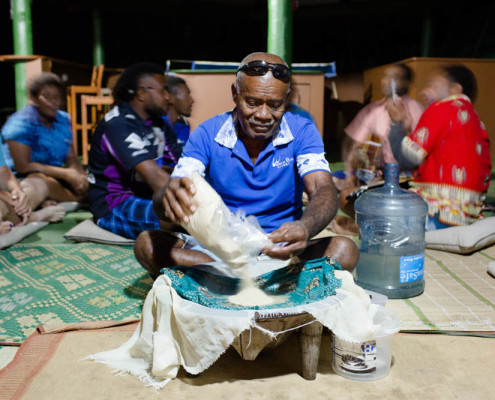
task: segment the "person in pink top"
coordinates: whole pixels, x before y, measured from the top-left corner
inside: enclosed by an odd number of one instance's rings
[[[342,159],[345,164],[345,171],[337,171],[332,174],[335,185],[339,191],[339,208],[349,216],[338,216],[330,223],[330,229],[339,234],[357,234],[358,229],[354,219],[354,201],[358,197],[351,195],[357,193],[361,185],[368,185],[380,180],[384,169],[385,163],[396,162],[389,143],[389,138],[391,118],[387,109],[387,103],[396,101],[400,98],[405,110],[404,127],[409,133],[414,130],[424,110],[422,105],[407,95],[410,84],[413,79],[413,71],[405,64],[399,63],[388,66],[385,70],[381,80],[382,99],[371,103],[362,109],[345,129],[345,136],[342,147]]]
[[[385,163],[396,162],[390,147],[388,139],[391,119],[386,107],[387,100],[400,97],[407,111],[407,118],[403,124],[409,132],[413,131],[424,109],[422,105],[406,95],[413,77],[413,71],[405,64],[394,64],[385,69],[381,82],[381,87],[384,97],[364,107],[345,129],[346,135],[342,148],[342,158],[345,163],[345,179],[335,183],[341,189],[367,184],[381,174]]]

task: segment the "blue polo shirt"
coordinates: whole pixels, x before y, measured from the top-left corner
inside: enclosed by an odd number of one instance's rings
[[[264,230],[270,232],[278,228],[284,223],[297,220],[302,216],[302,195],[304,188],[303,178],[306,174],[317,171],[325,171],[330,173],[329,165],[324,156],[324,148],[320,134],[312,121],[289,112],[285,113],[271,140],[260,154],[255,164],[253,164],[242,141],[238,139],[231,111],[216,116],[200,125],[192,132],[181,157],[171,177],[192,176],[194,171],[198,171],[218,193],[231,211],[241,210],[247,215],[254,215]]]
[[[177,139],[177,143],[179,143],[183,148],[186,143],[190,135],[190,126],[185,118],[180,119],[176,121],[176,123],[172,126],[167,117],[168,116],[162,116],[163,119],[167,124],[173,131]]]
[[[72,144],[72,135],[70,118],[68,113],[58,110],[51,127],[46,127],[41,121],[37,107],[30,105],[21,109],[9,117],[2,129],[3,141],[15,141],[30,147],[31,151],[31,162],[36,162],[46,165],[57,166],[61,166],[65,163],[69,149]],[[15,172],[13,160],[10,155],[7,144],[3,147],[7,165]]]

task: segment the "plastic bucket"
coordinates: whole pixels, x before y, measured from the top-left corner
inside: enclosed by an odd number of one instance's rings
[[[343,340],[332,333],[332,368],[334,372],[343,377],[355,380],[369,381],[380,379],[388,375],[391,366],[392,350],[392,345],[394,334],[400,330],[398,317],[396,312],[379,305],[370,305],[370,312],[374,313],[373,318],[373,324],[380,326],[374,338],[365,342],[357,343],[350,342]]]

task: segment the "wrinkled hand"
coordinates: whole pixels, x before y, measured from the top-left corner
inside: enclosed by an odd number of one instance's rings
[[[283,259],[288,259],[292,256],[295,256],[303,252],[306,248],[309,237],[309,233],[305,225],[300,220],[283,224],[282,226],[268,235],[274,244],[281,243],[286,243],[280,246],[265,247],[262,252],[272,258]]]
[[[398,97],[395,104],[391,98],[387,99],[386,104],[386,108],[392,121],[404,122],[407,118],[407,110],[402,99],[403,98]]]
[[[74,191],[76,195],[81,196],[85,195],[88,191],[89,183],[86,174],[82,172],[72,168],[68,168],[66,172],[67,176],[66,180],[70,185]]]
[[[165,212],[165,216],[172,222],[176,224],[186,223],[189,222],[189,216],[197,209],[192,198],[196,192],[194,185],[191,179],[186,177],[178,178],[171,179],[169,184],[165,191],[162,202]]]
[[[17,215],[21,217],[22,221],[19,225],[23,225],[27,223],[28,219],[31,214],[32,210],[28,203],[28,199],[26,195],[23,191],[18,189],[15,189],[11,191],[12,199],[10,203],[14,210]]]

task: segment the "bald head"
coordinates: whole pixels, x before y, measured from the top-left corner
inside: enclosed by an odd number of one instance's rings
[[[259,60],[265,61],[271,63],[284,64],[282,65],[288,66],[286,62],[280,57],[276,55],[268,53],[259,52],[255,52],[246,56],[242,61],[240,65],[242,66],[243,65],[247,63],[252,61]]]

